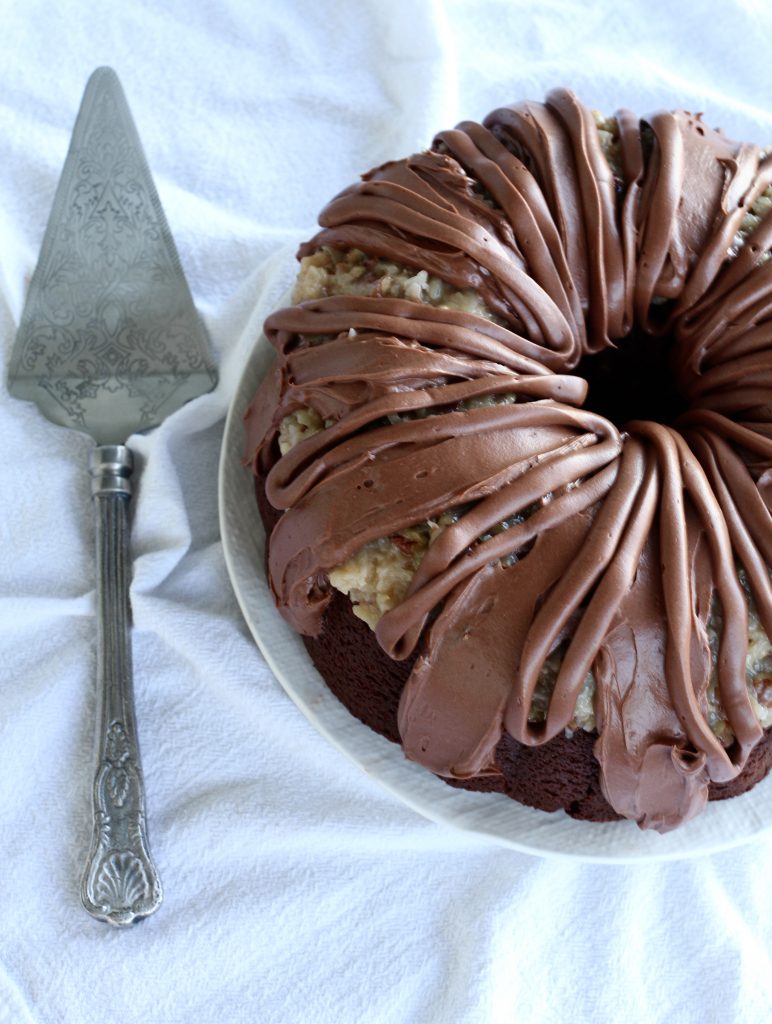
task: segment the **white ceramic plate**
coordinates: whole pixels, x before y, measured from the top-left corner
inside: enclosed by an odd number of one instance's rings
[[[560,812],[549,814],[526,807],[500,795],[472,793],[451,788],[424,769],[406,760],[399,747],[380,737],[351,716],[326,687],[298,637],[276,612],[264,573],[264,534],[254,498],[252,477],[241,465],[243,442],[242,419],[258,383],[273,359],[273,350],[262,336],[243,370],[226,422],[219,474],[219,500],[221,532],[229,574],[243,614],[265,659],[292,700],[324,736],[372,777],[416,811],[444,825],[464,829],[520,851],[540,855],[609,862],[628,862],[683,858],[723,850],[746,842],[772,826],[772,776],[738,799],[712,803],[696,819],[665,835],[640,830],[628,821],[599,824],[577,821]]]

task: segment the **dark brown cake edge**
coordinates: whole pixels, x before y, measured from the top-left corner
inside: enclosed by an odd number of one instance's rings
[[[502,793],[522,804],[548,812],[562,810],[575,819],[601,822],[621,819],[603,796],[600,784],[600,766],[592,751],[598,734],[577,730],[570,737],[563,734],[538,747],[525,747],[505,732],[495,751],[495,774],[468,780],[440,779],[449,785],[473,791]],[[394,661],[382,650],[369,626],[354,615],[348,597],[332,589],[319,637],[302,637],[312,661],[328,687],[352,715],[375,732],[398,744],[397,710],[401,694],[418,652],[404,661]],[[772,770],[772,729],[768,729],[749,757],[743,772],[730,782],[709,784],[709,801],[729,799],[747,792]],[[281,514],[267,502],[259,478],[255,490],[260,514],[268,535]]]

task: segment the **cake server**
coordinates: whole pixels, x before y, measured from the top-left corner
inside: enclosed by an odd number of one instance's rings
[[[162,886],[149,850],[146,831],[144,785],[138,749],[131,666],[129,587],[129,508],[133,455],[125,443],[133,433],[149,430],[184,403],[212,389],[216,382],[206,332],[196,310],[122,89],[113,69],[97,68],[87,83],[11,356],[8,388],[14,396],[35,402],[49,421],[90,434],[96,444],[90,454],[91,487],[96,515],[97,692],[98,750],[93,792],[93,836],[81,888],[83,906],[93,915],[120,927],[154,912],[162,901]]]

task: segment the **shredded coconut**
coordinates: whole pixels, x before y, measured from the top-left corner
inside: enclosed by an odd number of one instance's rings
[[[357,249],[343,251],[325,245],[316,252],[302,259],[299,273],[292,297],[293,303],[334,295],[355,295],[402,298],[441,308],[461,310],[495,322],[501,322],[484,304],[477,293],[471,289],[457,289],[423,269],[409,268],[388,260],[369,256]]]

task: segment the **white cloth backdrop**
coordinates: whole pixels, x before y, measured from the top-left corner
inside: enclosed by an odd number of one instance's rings
[[[434,130],[565,83],[604,112],[625,105],[641,113],[676,104],[700,111],[735,137],[772,142],[772,12],[751,0],[715,4],[558,0],[526,3],[294,2],[147,0],[130,4],[4,0],[0,70],[0,333],[4,355],[0,429],[0,1023],[173,1024],[220,1022],[611,1022],[762,1022],[772,1019],[771,836],[719,855],[682,862],[622,867],[542,860],[442,828],[406,809],[318,736],[276,683],[250,639],[229,586],[217,527],[216,478],[224,415],[262,317],[292,280],[294,247],[312,231],[319,207],[362,170],[430,143]],[[134,443],[143,465],[133,514],[133,636],[136,690],[152,846],[166,891],[161,911],[130,930],[117,931],[88,917],[79,906],[79,879],[88,842],[94,707],[93,530],[86,466],[89,440],[47,424],[32,408],[9,398],[4,384],[8,358],[85,81],[98,64],[113,65],[123,82],[195,299],[211,335],[222,377],[217,390]]]

